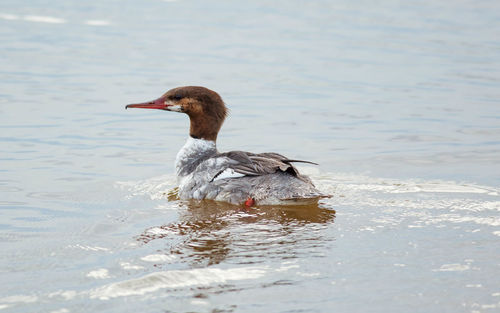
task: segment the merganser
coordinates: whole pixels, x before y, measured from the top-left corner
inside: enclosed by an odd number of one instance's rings
[[[143,103],[126,105],[126,108],[134,108],[157,109],[184,113],[188,115],[190,120],[190,130],[188,140],[176,156],[175,167],[179,185],[178,194],[180,199],[208,199],[250,206],[257,204],[261,205],[282,204],[305,204],[329,196],[317,190],[309,178],[303,175],[293,166],[291,162],[315,163],[307,161],[289,159],[282,155],[275,153],[263,153],[257,154],[241,151],[234,151],[222,153],[218,152],[216,146],[217,135],[227,115],[227,108],[218,93],[204,87],[194,86],[186,86],[172,89],[168,91],[158,99]]]

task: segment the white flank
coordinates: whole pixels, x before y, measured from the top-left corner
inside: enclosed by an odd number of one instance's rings
[[[245,176],[244,174],[238,173],[233,170],[234,169],[228,168],[227,168],[214,179],[214,181],[230,178],[237,178]]]

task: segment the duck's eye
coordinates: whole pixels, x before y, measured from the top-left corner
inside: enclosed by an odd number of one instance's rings
[[[177,94],[176,95],[175,94],[173,98],[175,99],[173,100],[181,100],[183,97],[181,95]]]

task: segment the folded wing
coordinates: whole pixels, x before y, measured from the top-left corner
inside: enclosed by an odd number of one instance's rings
[[[290,163],[297,162],[315,164],[317,164],[312,162],[299,160],[291,160],[282,155],[275,153],[263,153],[257,154],[241,151],[231,151],[219,155],[219,157],[224,157],[228,159],[227,166],[225,169],[220,171],[212,180],[220,179],[225,176],[231,175],[231,177],[252,176],[258,176],[282,172],[288,173],[305,181],[309,181],[305,177],[301,176],[298,170]]]

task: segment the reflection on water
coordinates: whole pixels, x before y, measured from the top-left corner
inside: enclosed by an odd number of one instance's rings
[[[229,258],[231,263],[246,264],[262,263],[268,258],[280,257],[284,259],[298,257],[298,249],[305,249],[308,242],[312,245],[320,243],[313,240],[321,240],[313,229],[318,229],[322,224],[333,223],[335,216],[335,211],[316,204],[305,206],[263,206],[246,208],[215,201],[183,201],[181,207],[182,213],[176,223],[150,227],[136,239],[145,245],[154,240],[164,240],[166,248],[164,252],[168,255],[173,254],[195,266],[205,266],[217,264]],[[175,246],[171,245],[173,237],[178,241],[177,236],[182,238]]]
[[[350,312],[359,307],[359,300],[375,301],[380,312],[403,290],[415,290],[397,301],[402,307],[408,304],[417,305],[423,301],[432,308],[437,301],[455,301],[448,294],[450,289],[461,295],[469,309],[479,301],[496,309],[495,294],[499,292],[494,273],[496,264],[489,261],[497,249],[500,223],[500,189],[493,187],[444,181],[397,180],[347,174],[319,172],[310,168],[301,168],[302,172],[309,174],[319,189],[334,196],[314,206],[272,206],[247,208],[213,201],[180,201],[176,196],[174,175],[155,176],[149,179],[116,183],[115,191],[102,189],[101,193],[124,199],[115,211],[108,201],[103,215],[81,229],[81,220],[69,221],[64,247],[56,246],[62,239],[54,240],[49,234],[37,237],[3,237],[4,242],[15,243],[27,238],[40,244],[39,263],[48,271],[54,271],[62,263],[70,262],[79,269],[68,273],[71,277],[55,275],[51,286],[40,292],[28,287],[22,293],[19,286],[7,297],[0,297],[0,306],[22,310],[34,303],[45,303],[46,308],[89,306],[117,310],[151,306],[152,310],[164,310],[166,301],[170,311],[203,311],[207,308],[230,311],[253,311],[256,305],[274,308],[278,311],[302,308],[307,311],[324,311],[324,307],[340,307],[341,311]],[[8,254],[12,259],[34,254],[33,248]],[[372,286],[377,286],[385,293],[371,293]],[[10,273],[12,287],[19,284]],[[30,270],[29,263],[16,269]],[[434,281],[432,286],[422,282]],[[277,296],[285,302],[276,302]]]

